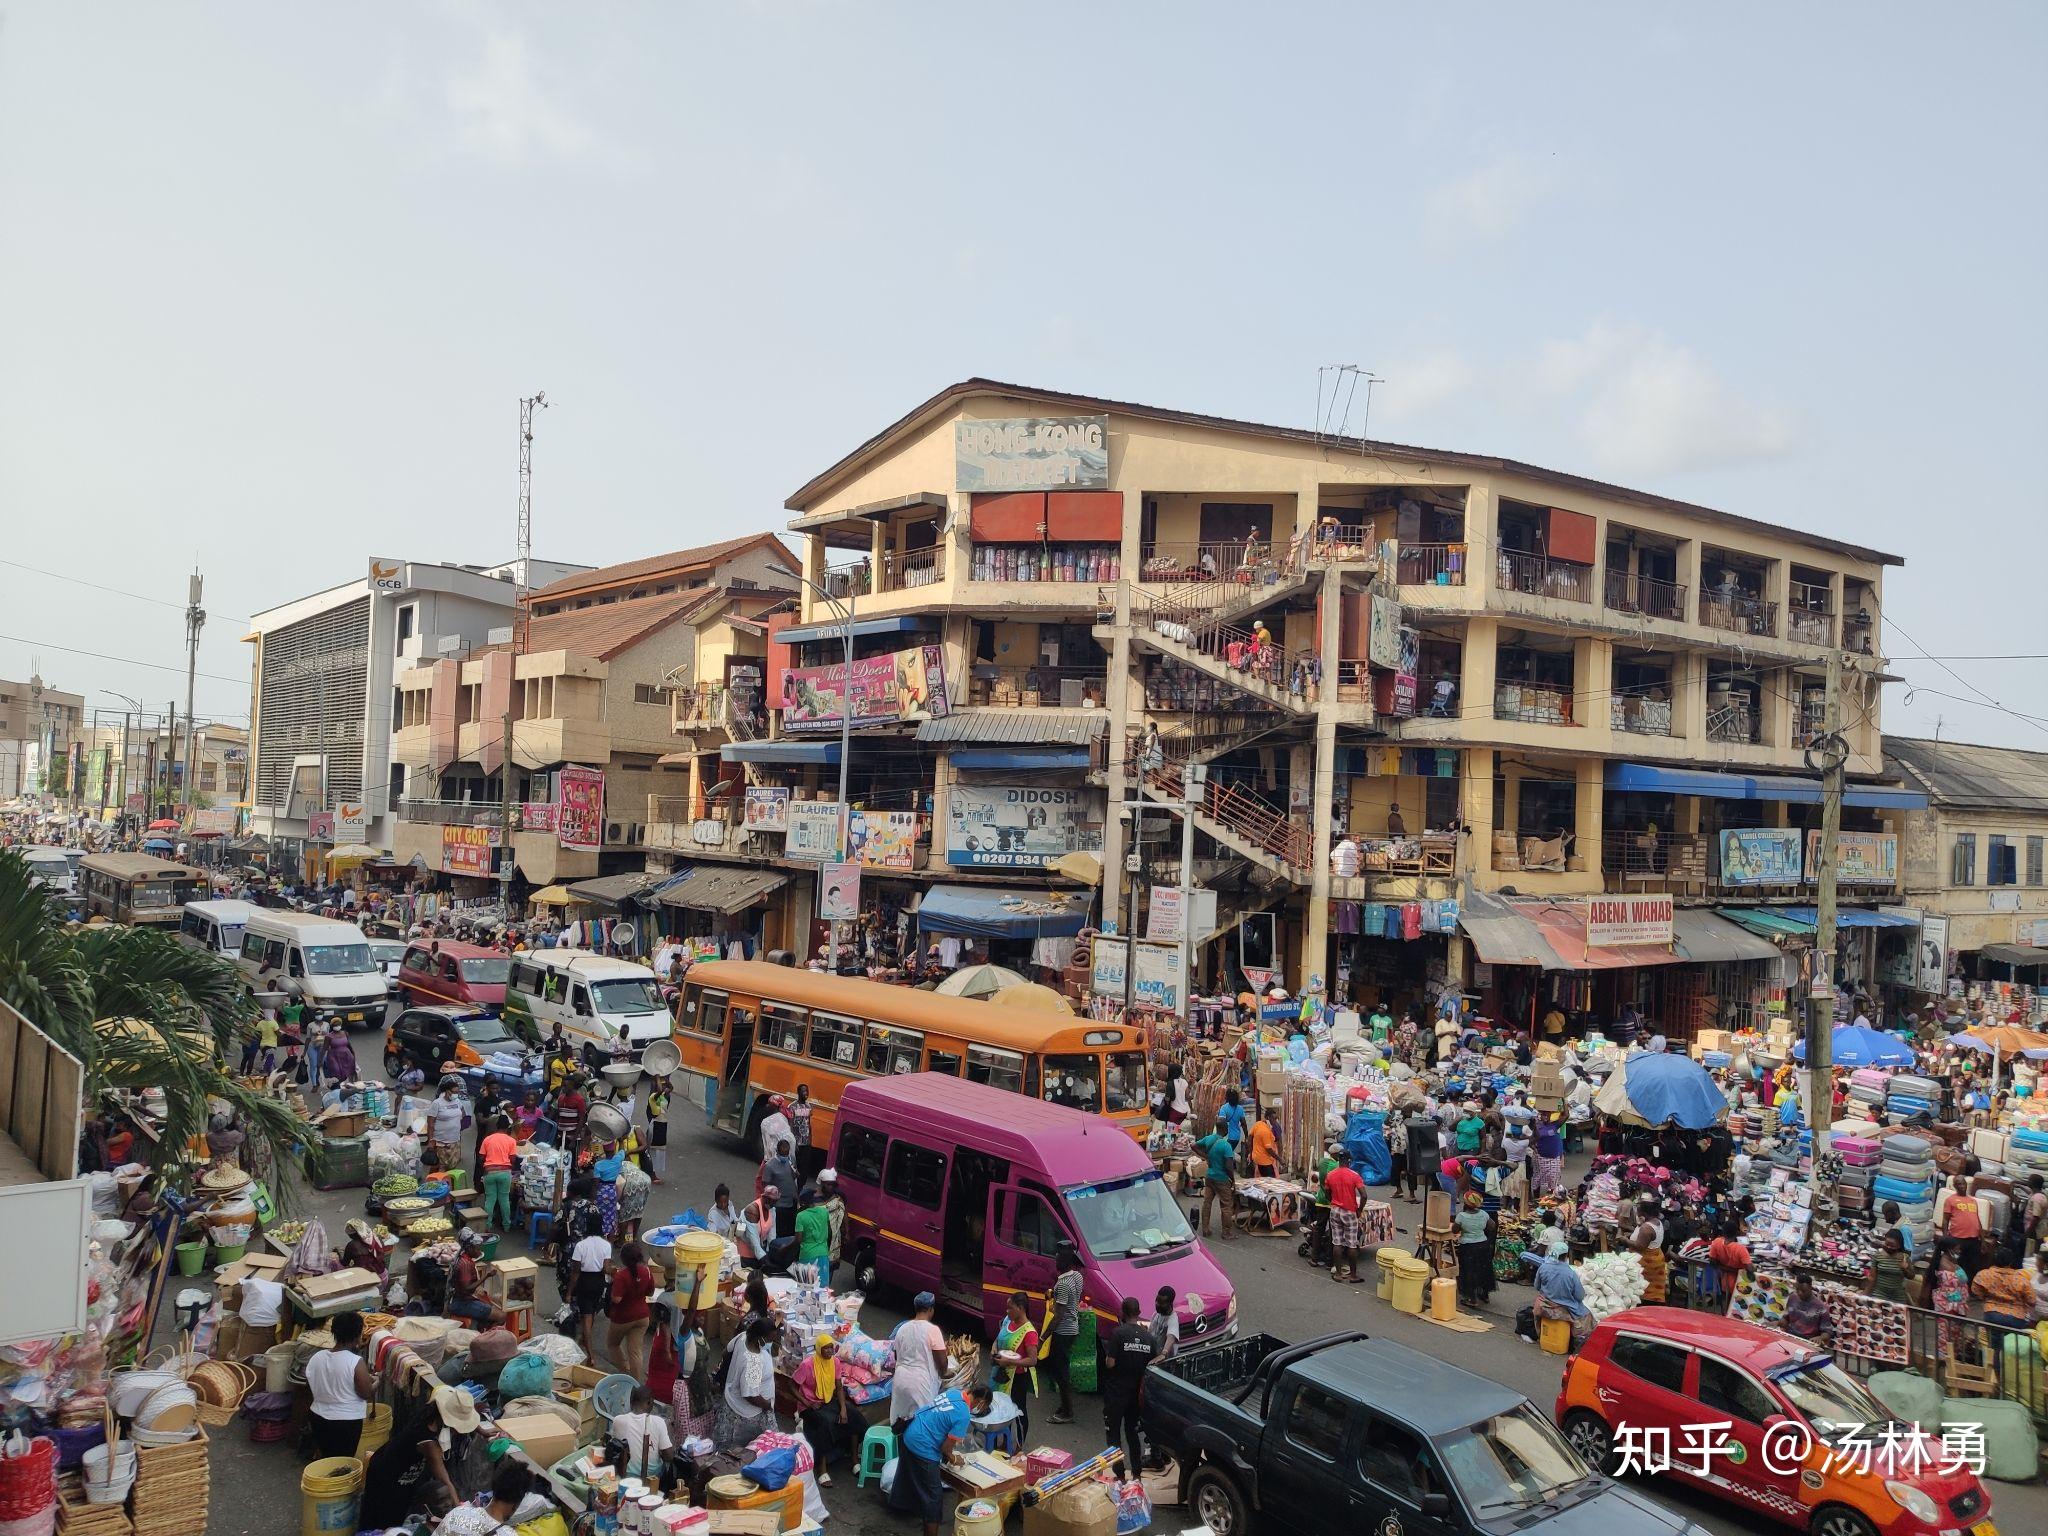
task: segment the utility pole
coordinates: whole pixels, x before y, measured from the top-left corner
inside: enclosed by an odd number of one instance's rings
[[[1813,1135],[1813,1156],[1817,1160],[1829,1151],[1832,1110],[1832,1043],[1835,961],[1837,938],[1837,854],[1848,751],[1841,734],[1842,652],[1832,648],[1826,660],[1823,737],[1808,753],[1819,752],[1822,777],[1822,815],[1816,871],[1817,905],[1812,981],[1808,996],[1807,1064],[1809,1077],[1809,1120]]]
[[[169,818],[175,799],[172,766],[178,757],[177,738],[176,734],[178,722],[176,702],[174,698],[167,703],[167,725],[162,764],[164,790],[161,814]]]
[[[516,816],[513,769],[514,711],[518,692],[517,663],[529,643],[531,610],[529,569],[531,557],[531,452],[534,412],[548,405],[543,391],[520,399],[519,482],[515,568],[515,610],[510,671],[503,725],[501,762],[502,794],[499,883],[502,918],[508,925],[511,919],[511,887],[514,870],[513,841]]]
[[[1185,1029],[1191,1014],[1192,968],[1193,955],[1192,870],[1195,813],[1206,805],[1206,765],[1190,761],[1183,768],[1182,844],[1180,879],[1180,921],[1178,1015]]]
[[[206,616],[201,605],[203,579],[196,567],[188,581],[188,603],[186,611],[187,685],[185,699],[187,739],[182,764],[184,798],[188,806],[194,804],[196,733],[193,729],[197,646]]]

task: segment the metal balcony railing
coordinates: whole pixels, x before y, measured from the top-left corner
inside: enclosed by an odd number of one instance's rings
[[[883,561],[881,591],[886,592],[902,591],[937,584],[945,578],[945,548],[941,545],[919,550],[885,555]]]
[[[1068,668],[1053,666],[1011,667],[977,663],[970,666],[968,677],[968,703],[983,706],[1014,707],[1103,708],[1107,701],[1107,677],[1102,667]]]
[[[1778,603],[1745,594],[1703,590],[1700,599],[1700,622],[1703,626],[1751,636],[1774,637],[1778,634]]]
[[[404,799],[399,802],[399,819],[416,823],[442,825],[493,826],[502,824],[502,805],[497,803],[423,799]]]
[[[853,566],[827,570],[819,585],[828,596],[840,599],[868,595],[872,589],[870,565],[865,560]]]
[[[1570,686],[1506,681],[1495,683],[1494,718],[1498,720],[1515,720],[1531,723],[1569,726],[1583,723],[1574,718],[1573,692]]]
[[[1757,744],[1761,741],[1760,720],[1747,697],[1726,695],[1717,701],[1710,693],[1706,722],[1706,733],[1709,741],[1737,744]]]
[[[1793,581],[1790,586],[1787,614],[1787,637],[1792,640],[1815,645],[1833,645],[1835,636],[1833,593],[1829,586]]]
[[[1642,735],[1670,737],[1674,734],[1675,706],[1669,698],[1660,700],[1616,692],[1609,699],[1610,724],[1613,729]]]
[[[1404,543],[1399,546],[1396,563],[1398,584],[1405,585],[1463,586],[1465,582],[1466,547],[1463,543]]]
[[[1678,621],[1685,618],[1687,588],[1685,584],[1610,569],[1605,576],[1605,606],[1610,610]]]
[[[1503,590],[1535,596],[1586,603],[1593,601],[1593,567],[1513,550],[1501,550],[1498,555],[1500,585]]]

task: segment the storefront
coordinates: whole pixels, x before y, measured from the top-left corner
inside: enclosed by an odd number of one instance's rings
[[[943,956],[950,951],[959,962],[961,944],[971,949],[973,958],[1004,966],[1053,985],[1072,969],[1077,946],[1074,941],[1090,923],[1095,892],[938,884],[927,891],[916,912],[917,927],[924,944],[939,943]]]

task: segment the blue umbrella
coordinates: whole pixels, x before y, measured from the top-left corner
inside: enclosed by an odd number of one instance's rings
[[[1639,1051],[1629,1054],[1595,1096],[1594,1105],[1599,1111],[1652,1126],[1675,1124],[1685,1129],[1704,1130],[1721,1122],[1729,1108],[1725,1094],[1707,1069],[1687,1057],[1661,1052]]]
[[[1912,1065],[1918,1059],[1914,1049],[1894,1036],[1867,1026],[1851,1024],[1833,1027],[1832,1036],[1832,1060],[1837,1067],[1900,1067]],[[1792,1054],[1796,1060],[1805,1060],[1806,1041],[1795,1042]]]

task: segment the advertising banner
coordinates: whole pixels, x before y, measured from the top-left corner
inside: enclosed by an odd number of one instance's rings
[[[1153,885],[1150,889],[1150,897],[1145,938],[1153,941],[1178,943],[1182,937],[1183,917],[1182,893],[1177,886]]]
[[[1918,991],[1941,996],[1946,988],[1948,919],[1945,914],[1923,913],[1918,944]]]
[[[360,845],[366,840],[368,823],[367,807],[365,802],[338,801],[333,810],[333,833],[337,845]]]
[[[497,826],[444,825],[441,829],[441,852],[440,869],[445,872],[479,878],[487,878],[493,873],[493,850],[500,846],[501,833]]]
[[[308,839],[317,842],[333,842],[336,816],[330,811],[309,812],[308,819]]]
[[[1097,996],[1120,997],[1125,993],[1128,961],[1128,943],[1125,939],[1097,936],[1092,943],[1090,991]]]
[[[1799,829],[1723,829],[1720,833],[1721,881],[1727,886],[1797,886],[1802,878]]]
[[[820,891],[818,917],[822,921],[852,921],[858,918],[860,906],[860,865],[849,862],[831,862],[819,866]]]
[[[788,823],[788,807],[790,803],[790,790],[786,787],[748,786],[744,795],[744,819],[746,830],[751,833],[786,832]]]
[[[1669,945],[1673,942],[1674,900],[1670,894],[1587,898],[1586,904],[1586,943],[1588,947],[1607,948],[1634,945]]]
[[[964,420],[956,422],[956,489],[962,491],[1013,491],[1109,488],[1107,415],[1065,417]]]
[[[837,861],[843,857],[840,806],[838,802],[792,801],[787,806],[785,853],[786,858],[807,861]]]
[[[855,660],[852,665],[852,724],[853,728],[945,717],[948,711],[942,652],[939,646],[920,646],[886,655]],[[784,732],[792,734],[816,734],[841,730],[844,707],[846,665],[843,661],[822,666],[789,668],[783,672],[781,702]]]
[[[94,748],[89,755],[85,772],[84,797],[88,800],[97,802],[105,798],[108,787],[110,748]]]
[[[568,766],[558,771],[558,803],[556,829],[559,846],[594,852],[602,846],[604,810],[604,775],[601,771],[585,767]]]
[[[920,818],[916,812],[885,812],[854,810],[848,816],[847,853],[850,860],[866,867],[907,871],[915,868],[915,848]]]
[[[2048,917],[2018,920],[2014,927],[2014,942],[2021,945],[2048,948]]]
[[[1892,833],[1840,832],[1837,841],[1837,883],[1892,886],[1897,884],[1897,835]],[[1808,881],[1812,881],[1818,868],[1820,833],[1816,830],[1808,833],[1806,864]]]
[[[404,590],[404,563],[397,560],[382,560],[371,556],[368,562],[368,587],[374,593],[395,593]]]
[[[225,808],[206,808],[193,811],[190,829],[195,836],[214,836],[227,835],[233,831],[235,822],[235,811]]]
[[[1400,670],[1402,660],[1401,649],[1402,607],[1398,600],[1374,594],[1370,600],[1370,615],[1368,641],[1368,661],[1373,666],[1389,670]]]
[[[1076,788],[955,784],[948,790],[946,857],[948,865],[1007,868],[1034,868],[1071,851],[1101,853],[1104,801],[1100,792]]]
[[[1176,1013],[1180,1005],[1180,957],[1178,947],[1140,942],[1136,947],[1132,986],[1134,1004]]]
[[[557,832],[558,808],[554,802],[521,802],[519,806],[519,825],[521,831],[549,833]]]

